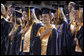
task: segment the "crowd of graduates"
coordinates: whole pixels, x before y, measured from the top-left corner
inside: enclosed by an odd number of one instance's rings
[[[8,7],[4,6],[5,5],[1,3],[1,55],[82,55],[83,49],[83,9],[82,5],[76,5],[76,3],[74,2],[69,2],[68,7],[68,11],[66,10],[64,10],[64,5],[56,4],[52,4],[52,5],[51,9],[50,7],[45,5],[46,6],[34,6],[28,5],[23,7],[19,6],[18,6],[14,4],[9,5]],[[65,11],[69,12],[66,15]]]

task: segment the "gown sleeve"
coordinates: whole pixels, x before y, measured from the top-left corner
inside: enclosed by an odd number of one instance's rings
[[[41,48],[41,44],[40,37],[38,38],[37,39],[36,35],[39,29],[42,25],[40,23],[36,24],[38,23],[34,23],[31,31],[31,35],[30,42],[31,40],[30,45],[30,54],[33,55],[40,55],[41,54],[40,50],[41,52],[40,46]]]
[[[47,48],[47,53],[45,54],[50,55],[56,55],[56,37],[57,33],[56,35],[56,29],[54,29],[53,28],[52,33],[49,38]]]
[[[80,46],[83,51],[83,25],[79,31],[78,30],[77,36],[79,43]]]

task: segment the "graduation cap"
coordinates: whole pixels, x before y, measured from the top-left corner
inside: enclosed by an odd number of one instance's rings
[[[56,11],[57,10],[51,9],[51,13],[55,13]]]
[[[20,10],[22,8],[19,7],[15,7],[15,10]]]
[[[58,9],[58,7],[63,8],[64,8],[64,5],[52,4],[52,6],[54,9]]]
[[[22,17],[22,13],[15,11],[14,10],[13,15],[16,15],[16,17]]]
[[[58,9],[58,5],[56,4],[52,4],[52,6],[54,9]]]
[[[30,8],[30,12],[35,13],[35,7],[28,7]]]
[[[42,11],[38,8],[35,8],[35,14],[39,13],[37,14],[42,15]]]
[[[60,11],[62,9],[63,11],[64,5],[59,5]]]
[[[35,13],[35,8],[33,6],[29,6],[29,21],[31,18],[30,17],[30,13]]]
[[[50,13],[50,9],[49,8],[45,8],[45,7],[40,10],[42,10],[42,14],[46,14]]]
[[[81,5],[75,5],[75,10],[79,10],[79,8],[83,8],[83,6]]]
[[[16,5],[17,6],[16,4],[12,4],[12,6],[14,9]]]
[[[18,17],[22,17],[22,13],[16,12],[16,16]]]
[[[25,11],[28,12],[29,11],[29,7],[25,7],[21,9],[23,10],[21,11]]]

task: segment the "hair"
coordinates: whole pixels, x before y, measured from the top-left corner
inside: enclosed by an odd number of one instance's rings
[[[76,4],[75,2],[74,2],[69,2],[69,4],[73,6],[74,8]]]
[[[2,3],[1,5],[1,14],[4,15],[5,15],[5,7]]]
[[[19,26],[21,22],[20,20],[22,19],[18,19],[19,17],[16,18],[16,22]]]
[[[64,21],[62,17],[63,17],[60,12],[59,18],[55,18],[55,22],[53,23],[58,24],[59,24],[59,25],[63,23],[63,21]],[[56,22],[56,20],[57,20],[57,21]],[[59,21],[58,22],[58,20],[59,20]]]

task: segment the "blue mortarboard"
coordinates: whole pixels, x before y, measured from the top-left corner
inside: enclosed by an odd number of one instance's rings
[[[42,8],[41,11],[42,9],[42,14],[48,14],[50,10],[49,8]]]

